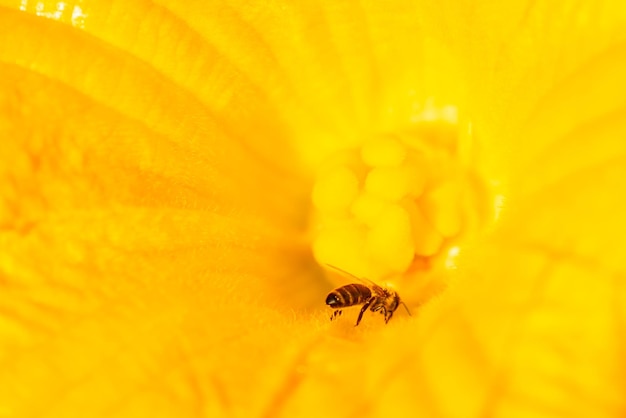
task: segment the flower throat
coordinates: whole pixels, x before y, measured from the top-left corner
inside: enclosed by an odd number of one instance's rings
[[[315,211],[313,222],[313,250],[316,260],[321,264],[335,265],[356,275],[373,278],[406,277],[455,268],[455,260],[460,250],[459,244],[476,230],[481,214],[478,209],[483,196],[481,183],[471,169],[471,158],[466,154],[468,149],[455,121],[448,117],[421,121],[403,131],[374,135],[357,148],[340,151],[330,156],[320,169],[313,188],[312,199]]]

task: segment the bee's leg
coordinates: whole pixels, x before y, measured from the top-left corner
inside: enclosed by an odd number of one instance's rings
[[[377,312],[381,314],[382,316],[386,318],[387,314],[387,312],[384,306],[379,305],[374,308],[376,309],[372,309],[372,312]]]
[[[340,310],[334,310],[330,318],[331,321],[342,314],[342,310],[338,309]]]
[[[391,318],[393,315],[394,311],[392,310],[388,311],[384,311],[385,317],[385,323],[388,323]]]
[[[365,303],[361,309],[357,319],[356,325],[354,326],[358,326],[361,320],[364,313],[369,307],[375,298],[373,297],[372,297]]]

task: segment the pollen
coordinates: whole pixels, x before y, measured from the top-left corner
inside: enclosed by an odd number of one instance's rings
[[[400,165],[405,159],[407,151],[405,146],[396,138],[390,135],[382,135],[374,138],[365,143],[361,150],[361,157],[364,163],[372,167],[395,167]]]
[[[398,201],[407,196],[414,197],[419,197],[423,191],[425,182],[425,173],[420,167],[408,165],[403,165],[398,167],[377,167],[372,169],[367,176],[365,180],[365,190],[371,194],[387,200]]]
[[[329,158],[332,163],[321,169],[313,188],[314,222],[313,251],[318,263],[338,266],[356,275],[374,278],[409,275],[435,267],[446,268],[451,265],[447,261],[450,248],[458,248],[459,242],[475,227],[472,223],[476,218],[476,174],[470,171],[467,157],[461,153],[468,148],[462,141],[456,122],[448,119],[437,121],[429,120],[400,132],[379,134],[365,139],[361,147],[341,151],[342,158]]]
[[[371,225],[367,232],[366,247],[367,253],[373,262],[384,266],[390,270],[400,272],[407,270],[412,263],[415,252],[413,241],[411,220],[407,211],[399,205],[395,204],[389,204]]]

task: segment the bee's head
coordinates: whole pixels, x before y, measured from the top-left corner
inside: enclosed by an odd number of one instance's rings
[[[400,302],[400,299],[398,295],[395,291],[388,289],[386,289],[386,295],[385,300],[386,310],[392,312],[396,310]]]

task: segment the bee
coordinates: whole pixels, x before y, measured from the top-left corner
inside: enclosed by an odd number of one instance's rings
[[[333,266],[329,266],[339,271],[364,283],[352,283],[335,289],[329,293],[326,299],[326,305],[335,310],[329,319],[333,320],[342,314],[342,308],[359,305],[363,305],[359,313],[355,326],[358,326],[364,314],[368,309],[374,312],[380,312],[385,318],[387,324],[401,303],[404,307],[409,315],[411,314],[407,306],[400,298],[397,292],[383,287],[368,279],[357,277],[345,271]]]

